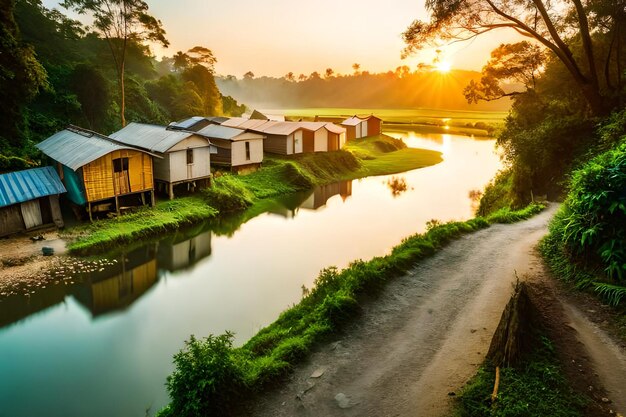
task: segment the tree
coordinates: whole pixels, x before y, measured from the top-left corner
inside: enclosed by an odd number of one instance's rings
[[[293,72],[289,72],[283,77],[288,81],[293,82],[295,80],[295,76]]]
[[[0,121],[5,130],[0,135],[16,148],[21,145],[20,132],[23,128],[24,120],[23,110],[25,105],[36,96],[39,91],[49,87],[46,71],[36,58],[33,47],[22,43],[20,38],[20,34],[13,15],[15,7],[15,0],[3,1],[3,6],[0,11]]]
[[[243,79],[252,79],[256,76],[255,75],[252,71],[249,71],[245,73],[243,77],[245,78]]]
[[[70,77],[70,81],[71,87],[77,98],[81,106],[81,110],[91,130],[101,130],[102,122],[105,118],[109,103],[109,87],[107,81],[99,70],[91,66],[84,64],[79,64],[74,69]]]
[[[352,66],[352,67],[354,71],[354,75],[358,75],[360,70],[360,64],[356,63],[355,62]]]
[[[327,68],[325,71],[325,77],[327,78],[331,78],[333,76],[334,72],[335,71],[331,68]]]
[[[491,52],[491,59],[482,70],[482,76],[479,82],[472,80],[464,90],[464,95],[469,103],[476,103],[480,100],[489,101],[495,100],[505,97],[511,97],[524,92],[517,91],[505,92],[501,86],[502,82],[513,82],[521,84],[528,90],[536,87],[537,76],[545,61],[545,55],[541,47],[528,41],[523,41],[513,44],[502,44]]]
[[[403,55],[407,56],[426,45],[441,40],[454,42],[472,39],[490,31],[505,28],[514,30],[523,36],[533,39],[552,52],[564,65],[584,95],[593,114],[604,114],[607,110],[600,87],[595,58],[596,51],[592,42],[592,34],[589,23],[588,13],[582,0],[536,0],[520,1],[498,0],[427,0],[426,6],[431,15],[430,23],[415,20],[403,34],[406,45]],[[574,54],[567,43],[568,39],[578,32],[582,48],[580,58]]]
[[[222,106],[221,95],[218,89],[213,75],[204,65],[197,64],[183,71],[182,77],[184,81],[189,82],[193,84],[198,95],[201,99],[203,104],[202,114],[207,115],[218,115],[222,113]]]
[[[307,76],[306,75],[301,73],[298,77],[298,81],[300,81],[301,82],[306,80],[307,78]]]
[[[125,93],[125,70],[127,51],[130,43],[142,44],[148,41],[159,43],[165,47],[169,46],[161,21],[148,14],[148,4],[142,0],[64,0],[62,5],[67,8],[71,8],[81,14],[91,13],[94,19],[93,26],[100,35],[106,39],[110,50],[117,76],[120,98],[120,117],[122,126],[126,126],[125,107],[126,100]]]

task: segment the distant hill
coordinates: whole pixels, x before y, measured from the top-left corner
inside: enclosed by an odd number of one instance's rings
[[[372,74],[366,72],[350,75],[342,75],[323,78],[315,73],[305,79],[298,81],[281,78],[265,77],[236,79],[234,76],[216,77],[217,84],[221,92],[245,103],[250,107],[261,108],[339,107],[380,108],[409,108],[424,107],[457,110],[506,111],[511,107],[508,99],[471,105],[467,103],[463,95],[463,89],[469,82],[480,78],[480,73],[475,71],[455,70],[445,73],[427,70],[412,72],[392,72]]]

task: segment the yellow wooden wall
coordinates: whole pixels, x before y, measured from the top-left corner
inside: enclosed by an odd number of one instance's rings
[[[153,176],[151,156],[143,152],[132,150],[122,150],[112,152],[82,167],[86,198],[90,202],[102,200],[123,194],[115,184],[113,174],[113,160],[119,158],[129,158],[129,166],[130,188],[131,193],[150,190],[153,189]]]

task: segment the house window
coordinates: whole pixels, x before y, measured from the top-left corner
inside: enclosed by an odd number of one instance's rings
[[[246,159],[246,160],[250,160],[250,144],[249,142],[245,142]]]
[[[193,149],[187,149],[186,153],[186,157],[187,163],[188,165],[193,164]]]
[[[128,158],[116,158],[118,159],[113,159],[113,164],[114,172],[116,173],[120,173],[124,171],[128,171]]]

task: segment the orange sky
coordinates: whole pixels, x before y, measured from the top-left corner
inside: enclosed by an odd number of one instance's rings
[[[435,53],[432,49],[405,60],[399,59],[403,44],[401,34],[414,18],[426,18],[423,0],[388,0],[384,1],[352,0],[317,0],[313,2],[294,0],[236,0],[220,1],[198,0],[147,0],[153,15],[162,20],[171,44],[168,49],[158,49],[154,51],[157,56],[167,55],[199,45],[211,48],[218,59],[216,70],[219,75],[231,74],[240,77],[250,69],[256,75],[282,76],[288,72],[309,74],[314,71],[323,72],[328,66],[341,73],[352,73],[352,63],[361,63],[361,69],[376,72],[393,69],[400,65],[408,65],[413,68],[418,62],[431,63]],[[515,41],[514,33],[504,30],[476,40],[442,48],[444,59],[451,61],[453,68],[480,70],[488,58],[490,51],[500,43]],[[56,7],[59,1],[43,0],[46,7]]]

